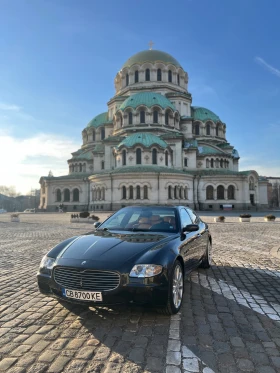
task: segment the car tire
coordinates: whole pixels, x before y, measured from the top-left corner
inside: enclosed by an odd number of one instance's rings
[[[183,299],[184,287],[184,274],[181,262],[178,260],[176,260],[171,271],[169,281],[168,294],[167,303],[165,308],[158,308],[158,312],[162,314],[168,315],[172,315],[178,313],[181,307]]]
[[[200,268],[209,269],[211,265],[212,245],[209,239],[208,242],[205,253],[200,264]]]

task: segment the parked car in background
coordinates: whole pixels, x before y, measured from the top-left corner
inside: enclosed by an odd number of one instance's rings
[[[4,209],[0,209],[0,214],[5,213],[8,211]]]
[[[35,208],[31,209],[26,209],[22,212],[27,213],[35,213]]]
[[[212,238],[207,224],[202,221],[199,216],[190,209],[183,206],[132,206],[121,209],[102,223],[95,223],[95,230],[85,235],[72,237],[60,243],[48,252],[42,259],[37,277],[39,289],[44,295],[56,297],[61,300],[90,306],[105,305],[113,305],[121,303],[148,303],[156,307],[161,313],[174,314],[178,312],[182,304],[184,288],[184,280],[191,271],[199,266],[207,269],[211,263],[211,256]]]

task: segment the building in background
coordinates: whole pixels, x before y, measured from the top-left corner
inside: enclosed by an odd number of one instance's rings
[[[268,203],[269,207],[273,208],[280,207],[280,177],[267,177],[268,187]]]
[[[68,175],[56,177],[51,175],[40,177],[41,191],[40,208],[55,212],[61,203],[67,211],[92,210],[116,210],[123,206],[135,204],[181,204],[202,210],[219,210],[225,208],[252,210],[268,206],[266,178],[260,178],[255,170],[239,171],[239,153],[226,138],[226,125],[217,114],[203,107],[192,106],[192,96],[188,89],[188,74],[177,60],[167,53],[156,50],[145,50],[134,55],[127,60],[115,76],[115,96],[109,100],[106,111],[95,116],[82,131],[82,147],[72,153],[72,157],[68,160],[69,170]]]

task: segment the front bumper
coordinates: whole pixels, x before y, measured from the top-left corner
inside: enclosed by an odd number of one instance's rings
[[[62,286],[56,283],[52,277],[39,273],[37,275],[37,280],[39,289],[42,294],[63,300],[72,303],[93,306],[110,306],[129,303],[136,304],[149,304],[152,306],[166,306],[168,295],[168,283],[166,273],[164,272],[154,277],[142,279],[134,278],[130,278],[126,275],[121,276],[121,280],[120,284],[116,289],[109,291],[102,291],[103,302],[98,301],[96,302],[80,300],[65,297],[62,293]],[[74,290],[81,290],[86,291],[83,289],[71,289]],[[93,288],[92,291],[96,291]]]

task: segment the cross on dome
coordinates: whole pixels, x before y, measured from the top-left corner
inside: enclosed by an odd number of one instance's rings
[[[152,42],[151,40],[149,43],[149,50],[152,50],[152,48],[154,44],[153,40]]]

